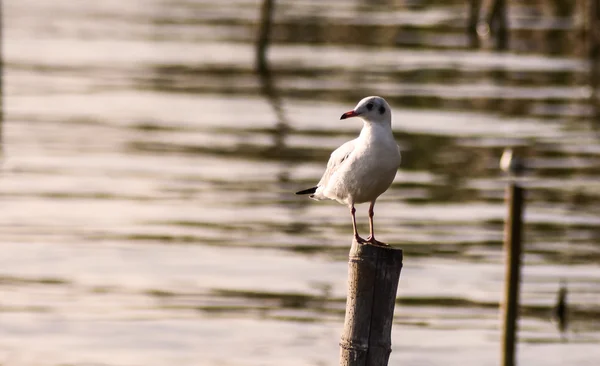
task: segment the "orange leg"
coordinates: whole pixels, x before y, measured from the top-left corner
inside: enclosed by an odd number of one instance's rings
[[[368,215],[369,213],[369,218],[370,234],[366,241],[374,245],[387,246],[389,245],[382,242],[380,242],[375,239],[374,230],[374,225],[373,221],[374,213],[374,209],[375,201],[372,201],[369,208]]]
[[[360,237],[357,230],[355,214],[356,210],[353,204],[350,207],[351,216],[352,216],[353,231],[354,239],[359,243],[364,243],[365,241],[364,239]]]

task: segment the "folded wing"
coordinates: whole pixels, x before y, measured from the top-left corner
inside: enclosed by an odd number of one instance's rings
[[[328,162],[326,170],[323,175],[317,186],[322,190],[326,187],[330,179],[334,174],[344,163],[353,152],[355,148],[355,140],[346,142],[337,149],[333,151]]]

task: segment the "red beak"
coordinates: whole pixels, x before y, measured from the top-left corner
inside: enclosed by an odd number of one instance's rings
[[[345,119],[358,116],[358,115],[360,115],[353,110],[348,112],[347,112],[342,115],[340,119]]]

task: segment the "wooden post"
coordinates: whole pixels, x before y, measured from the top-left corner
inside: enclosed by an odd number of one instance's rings
[[[600,103],[598,97],[598,86],[600,82],[600,67],[599,63],[600,53],[600,0],[588,0],[587,8],[588,16],[587,32],[588,52],[590,71],[589,81],[591,90],[590,97],[590,105],[592,106],[593,114],[593,118],[596,122],[600,121]]]
[[[272,21],[274,10],[275,0],[263,0],[260,15],[258,36],[256,43],[256,68],[259,73],[267,69],[267,51],[270,41],[271,35]]]
[[[346,308],[345,323],[340,345],[340,366],[386,366],[391,352],[391,331],[398,284],[402,266],[403,254],[402,250],[368,244],[359,244],[354,239],[349,256],[348,291]]]
[[[502,309],[503,324],[502,347],[502,366],[515,366],[515,361],[516,339],[519,299],[520,272],[521,260],[521,242],[523,205],[524,189],[518,186],[513,179],[509,184],[506,191],[506,200],[508,204],[508,216],[505,223],[504,240],[505,262],[505,292],[504,301]]]
[[[556,322],[559,330],[561,334],[561,338],[564,342],[566,339],[566,333],[568,325],[568,316],[567,291],[568,293],[566,282],[563,278],[561,281],[556,304],[553,310],[553,315]]]
[[[255,70],[259,77],[261,85],[261,91],[273,108],[276,116],[277,120],[273,134],[273,148],[268,153],[279,157],[285,147],[285,140],[289,131],[289,121],[286,116],[283,106],[283,100],[275,85],[274,74],[271,69],[267,56],[267,52],[271,37],[273,16],[275,8],[275,0],[263,0],[261,8],[258,34],[255,49]]]
[[[481,5],[481,0],[469,0],[469,14],[467,28],[467,34],[469,38],[469,42],[471,47],[479,47],[479,36],[477,30],[479,20]]]
[[[496,50],[506,50],[508,47],[508,17],[507,13],[508,9],[507,7],[506,0],[494,0],[493,4],[488,17],[488,22],[491,34],[495,37],[496,41]]]
[[[596,61],[600,53],[600,31],[599,27],[600,15],[600,0],[588,0],[588,25],[587,29],[588,35],[588,52],[590,60]]]

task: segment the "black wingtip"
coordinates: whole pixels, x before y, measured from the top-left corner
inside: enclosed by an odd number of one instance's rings
[[[314,186],[316,187],[314,187],[300,191],[299,191],[294,194],[299,195],[311,194],[315,193],[318,187]]]

